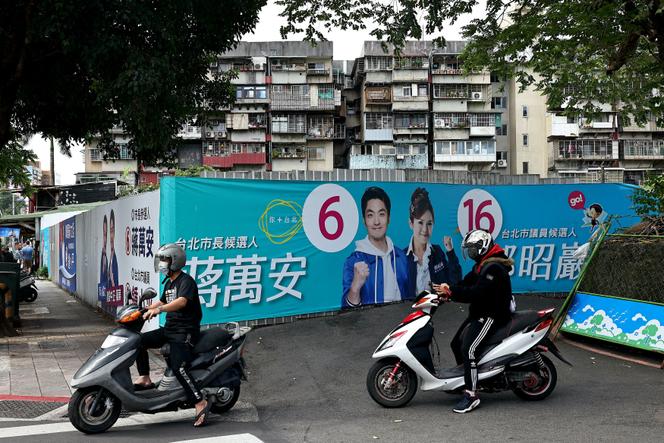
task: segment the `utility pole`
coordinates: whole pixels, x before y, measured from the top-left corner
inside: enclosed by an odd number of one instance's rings
[[[54,160],[54,144],[53,137],[49,137],[50,141],[50,170],[51,174],[50,179],[50,185],[53,186],[55,185],[55,181]]]

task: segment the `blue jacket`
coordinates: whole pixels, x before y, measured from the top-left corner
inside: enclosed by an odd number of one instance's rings
[[[343,272],[343,293],[341,307],[348,307],[355,306],[348,302],[347,295],[353,280],[355,263],[363,261],[368,265],[369,275],[360,292],[360,305],[376,304],[385,303],[384,285],[383,256],[374,253],[367,239],[356,241],[356,250],[345,260]],[[406,254],[400,249],[392,246],[392,242],[388,239],[388,244],[392,247],[385,257],[389,257],[389,265],[396,276],[396,285],[399,291],[398,299],[402,300],[412,297],[409,292],[410,284],[408,276],[408,260]]]
[[[431,283],[439,284],[446,283],[450,285],[459,283],[462,279],[462,270],[457,256],[454,250],[445,253],[439,245],[431,245],[431,251],[428,264]],[[412,297],[416,297],[417,271],[417,265],[416,258],[413,252],[406,248],[405,251],[407,254],[409,279],[410,285],[409,290]]]

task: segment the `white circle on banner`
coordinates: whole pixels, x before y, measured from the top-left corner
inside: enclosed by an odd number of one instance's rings
[[[458,229],[463,237],[470,231],[476,229],[484,229],[490,232],[493,238],[496,239],[500,233],[502,227],[503,219],[502,210],[497,200],[492,194],[482,189],[473,189],[464,194],[459,203],[457,214]]]
[[[334,184],[323,184],[312,190],[305,200],[302,216],[303,227],[306,235],[310,242],[318,249],[325,252],[337,252],[347,247],[354,240],[358,227],[359,219],[357,206],[351,194],[341,186]]]

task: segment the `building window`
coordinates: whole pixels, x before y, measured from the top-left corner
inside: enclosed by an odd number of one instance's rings
[[[301,114],[290,114],[286,115],[280,114],[272,116],[272,133],[306,133],[306,126],[305,115]]]
[[[528,145],[528,134],[522,134],[522,145],[525,147],[529,146]]]
[[[465,99],[469,98],[469,94],[470,90],[469,85],[463,84],[434,84],[434,88],[433,92],[434,98],[453,99]],[[481,85],[476,85],[480,87],[480,90],[475,92],[481,92]]]
[[[428,88],[426,84],[419,84],[418,87],[418,96],[422,97],[428,95]]]
[[[507,152],[505,151],[497,151],[496,154],[496,160],[498,161],[502,160],[506,161],[507,159]]]
[[[482,113],[484,114],[470,114],[470,122],[471,126],[478,127],[495,127],[495,118],[494,114],[488,114]]]
[[[267,86],[236,86],[236,99],[267,99]]]
[[[409,84],[409,86],[404,86],[402,89],[402,96],[407,97],[411,97],[412,95],[412,88]]]
[[[325,160],[325,151],[326,151],[324,147],[309,147],[308,150],[308,159],[311,160]]]
[[[490,75],[490,82],[492,83],[496,83],[500,82],[500,80],[498,74],[494,72],[491,72]]]
[[[394,127],[397,128],[406,129],[427,128],[427,114],[394,114]]]
[[[102,159],[101,151],[98,149],[91,149],[89,150],[90,154],[90,160],[93,161],[101,161]]]
[[[522,116],[525,118],[529,117],[528,116],[528,107],[526,106],[522,106]]]
[[[371,71],[392,70],[392,57],[369,56],[365,58],[366,61],[365,68],[367,71]]]
[[[529,173],[528,162],[523,162],[522,165],[522,172],[523,174],[527,174]]]
[[[249,128],[262,128],[266,126],[265,115],[266,114],[258,113],[251,113],[253,114],[249,114],[248,120],[248,124]]]
[[[506,109],[507,107],[507,97],[492,97],[492,101],[491,106],[492,109]]]
[[[392,129],[393,125],[392,120],[392,115],[388,113],[367,113],[365,117],[365,129],[369,130],[373,130]]]
[[[578,120],[576,116],[567,116],[567,123],[570,124],[577,124],[578,122]]]
[[[467,114],[463,113],[435,113],[434,116],[434,126],[436,129],[447,128],[463,128],[468,127],[469,123],[469,119]]]
[[[506,126],[505,124],[500,127],[497,127],[496,130],[496,135],[501,136],[507,136],[507,124]]]

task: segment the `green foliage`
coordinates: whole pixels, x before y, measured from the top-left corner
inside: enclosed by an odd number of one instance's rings
[[[0,216],[4,216],[11,215],[13,210],[17,214],[21,213],[22,209],[25,207],[25,203],[23,199],[15,195],[13,197],[11,192],[0,192]],[[14,200],[12,203],[12,197]]]
[[[550,109],[565,109],[566,114],[591,116],[599,111],[598,103],[613,105],[621,114],[623,125],[633,121],[643,125],[652,114],[664,125],[664,99],[661,94],[664,83],[664,8],[660,1],[638,0],[615,1],[603,0],[519,0],[506,2],[502,0],[403,0],[386,2],[381,0],[278,0],[288,24],[281,28],[282,36],[303,31],[306,39],[323,39],[323,33],[336,29],[366,29],[368,25],[373,27],[370,35],[396,45],[397,53],[407,39],[420,39],[424,33],[435,36],[479,5],[485,3],[484,12],[463,28],[463,36],[470,41],[464,53],[464,70],[471,71],[487,69],[505,78],[514,78],[521,88],[532,87],[547,95]]]
[[[10,141],[16,137],[39,132],[57,139],[66,151],[72,144],[102,134],[99,146],[106,158],[117,156],[118,150],[109,133],[110,128],[120,128],[130,134],[129,149],[144,164],[173,164],[175,160],[175,136],[181,126],[209,106],[219,106],[232,100],[233,90],[228,81],[230,74],[209,74],[209,64],[217,55],[233,48],[240,37],[255,28],[260,10],[267,0],[207,0],[150,2],[117,0],[85,0],[47,1],[17,0],[10,2],[0,2],[0,153],[0,181],[20,181],[22,176],[12,165],[23,165],[27,154],[20,148],[11,148]]]
[[[45,266],[41,266],[43,267],[39,267],[36,273],[38,277],[43,278],[48,278],[48,268]]]
[[[192,166],[188,168],[184,169],[179,169],[175,170],[175,176],[194,177],[199,177],[203,171],[214,171],[214,168],[207,165],[201,166]]]
[[[146,184],[140,184],[135,187],[128,186],[121,189],[118,193],[118,197],[123,197],[153,191],[159,189],[159,184],[153,184],[150,183]]]
[[[36,160],[36,155],[31,151],[25,150],[21,144],[15,140],[11,140],[4,147],[0,147],[0,187],[9,187],[23,190],[26,195],[31,192],[31,179],[25,166],[31,162]],[[9,208],[11,208],[11,199]]]
[[[664,175],[650,175],[645,181],[641,187],[634,192],[632,199],[636,213],[640,216],[645,217],[664,217]]]

